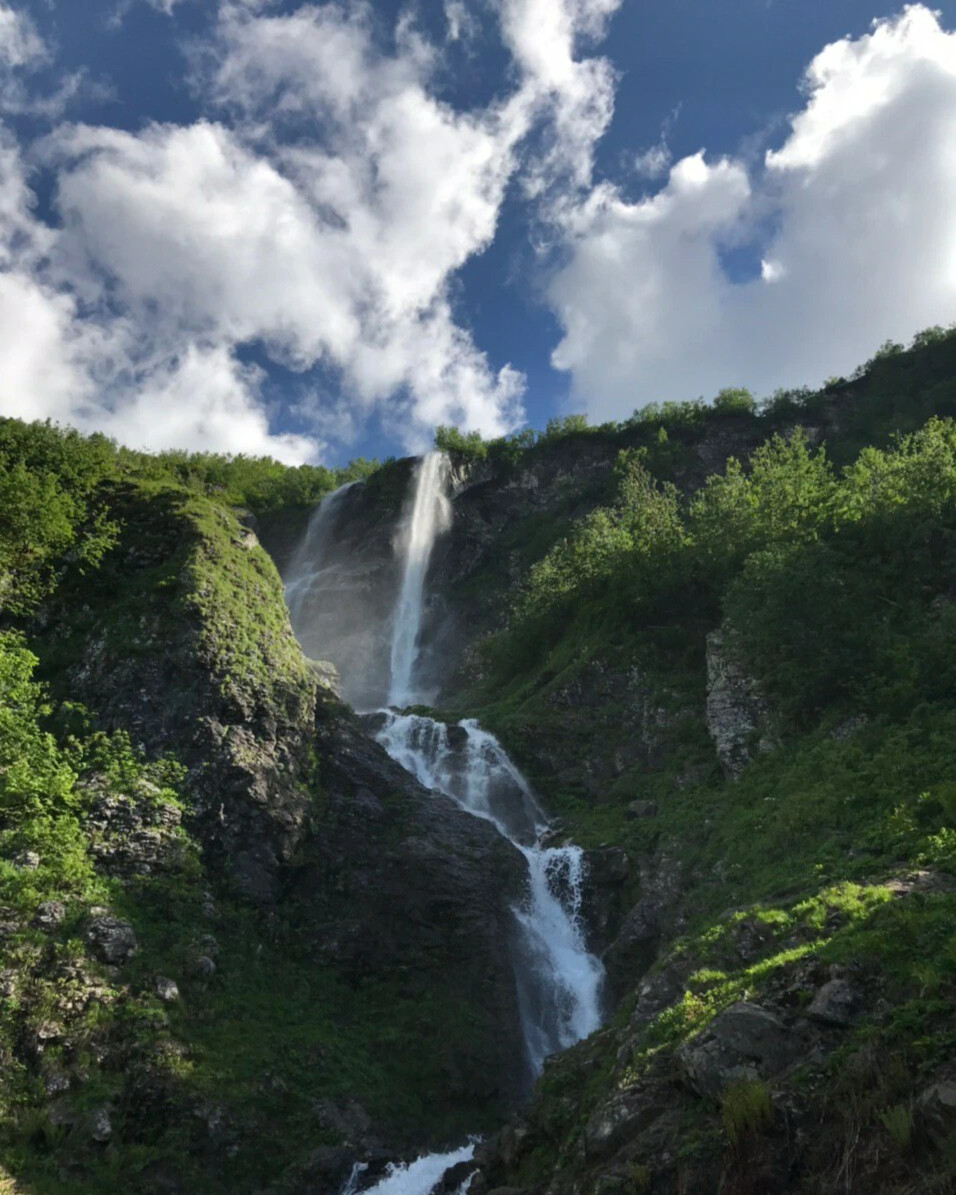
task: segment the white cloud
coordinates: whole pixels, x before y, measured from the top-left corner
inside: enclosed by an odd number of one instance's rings
[[[30,17],[6,4],[0,3],[0,68],[11,69],[37,66],[48,58],[48,52]]]
[[[660,178],[667,174],[672,161],[672,155],[666,144],[659,143],[635,155],[634,162],[634,169],[638,175],[650,179]]]
[[[524,378],[510,366],[494,368],[457,318],[450,293],[456,270],[493,240],[508,183],[522,170],[539,194],[564,178],[587,182],[594,142],[610,119],[614,82],[606,61],[581,56],[580,47],[596,36],[620,0],[503,0],[503,36],[518,66],[511,93],[475,112],[456,111],[436,96],[436,51],[405,17],[396,26],[394,51],[382,51],[367,6],[308,3],[285,15],[261,0],[223,0],[216,39],[198,54],[194,83],[212,115],[190,126],[154,125],[135,133],[104,127],[62,126],[38,151],[57,179],[55,202],[62,225],[48,228],[33,219],[21,173],[9,195],[0,187],[0,220],[43,249],[10,261],[4,281],[11,309],[20,286],[27,324],[6,313],[23,337],[16,410],[96,426],[136,443],[267,451],[294,461],[321,450],[317,438],[270,435],[261,375],[239,362],[239,347],[258,343],[272,359],[305,375],[316,366],[339,383],[332,419],[314,418],[316,430],[359,422],[374,408],[406,446],[421,447],[439,421],[498,434],[520,423]],[[521,143],[535,125],[540,134],[526,155]],[[351,421],[341,418],[342,399],[351,405]]]
[[[549,297],[565,331],[553,362],[572,374],[574,391],[598,418],[620,417],[649,401],[713,394],[721,385],[742,384],[762,392],[849,371],[886,338],[904,339],[923,326],[956,319],[956,35],[944,32],[934,14],[917,4],[893,20],[876,23],[870,35],[826,46],[806,73],[804,108],[793,117],[785,144],[767,155],[764,172],[752,178],[739,160],[708,163],[702,154],[676,163],[664,188],[652,198],[629,204],[612,187],[599,187],[563,216],[568,257],[551,279]],[[761,276],[743,284],[730,282],[721,265],[721,248],[749,241],[763,260]],[[776,232],[767,239],[768,213]]]

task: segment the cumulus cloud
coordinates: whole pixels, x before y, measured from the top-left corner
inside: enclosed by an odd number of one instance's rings
[[[357,426],[372,409],[407,447],[422,447],[439,421],[498,435],[520,423],[524,378],[508,364],[495,368],[456,316],[451,289],[456,270],[493,240],[507,187],[521,171],[539,193],[562,176],[587,181],[593,144],[609,120],[613,95],[611,70],[603,60],[581,55],[620,0],[502,0],[502,36],[518,67],[510,91],[477,111],[457,111],[438,97],[436,52],[406,16],[396,23],[394,48],[383,50],[368,5],[304,4],[284,14],[260,0],[223,0],[214,37],[194,55],[194,86],[209,115],[190,126],[151,125],[135,133],[106,127],[62,125],[35,151],[56,179],[56,227],[35,221],[20,175],[9,202],[21,216],[20,240],[44,241],[43,254],[24,255],[6,280],[10,308],[23,287],[22,310],[31,310],[18,380],[17,412],[60,417],[140,442],[262,451],[295,461],[319,453],[322,428]],[[334,378],[338,393],[331,418],[300,401],[297,412],[316,429],[313,436],[271,436],[261,373],[242,365],[238,353],[250,344],[290,370]]]
[[[811,63],[804,82],[805,106],[792,118],[786,139],[754,173],[740,160],[708,161],[703,153],[676,163],[658,194],[629,204],[613,186],[599,186],[566,211],[562,224],[568,256],[550,280],[549,297],[564,330],[553,364],[571,373],[575,393],[598,418],[620,417],[646,402],[711,394],[722,385],[748,385],[760,393],[849,371],[885,338],[903,339],[925,325],[956,319],[956,34],[944,32],[935,13],[914,4],[895,19],[876,22],[870,34],[829,44]],[[724,248],[749,244],[762,265],[756,278],[732,283],[721,265]]]

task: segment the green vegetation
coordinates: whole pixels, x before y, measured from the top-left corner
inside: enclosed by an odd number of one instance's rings
[[[867,995],[868,1012],[844,1033],[843,1046],[807,1074],[817,1137],[800,1190],[894,1191],[947,1191],[956,1177],[952,1156],[921,1139],[914,1109],[920,1092],[951,1062],[956,1044],[956,596],[956,334],[932,329],[907,350],[886,346],[850,381],[837,380],[821,393],[782,392],[753,412],[742,395],[724,391],[723,412],[694,404],[643,416],[671,444],[705,444],[718,419],[732,420],[739,451],[709,477],[619,429],[613,491],[531,553],[505,629],[485,640],[480,678],[456,700],[499,734],[578,843],[622,846],[634,864],[631,897],[664,872],[682,919],[665,933],[655,972],[681,978],[678,998],[626,1036],[628,1001],[608,1035],[580,1048],[589,1061],[558,1068],[543,1082],[532,1114],[548,1141],[501,1182],[548,1182],[556,1159],[567,1182],[581,1171],[581,1139],[589,1117],[613,1093],[673,1073],[678,1048],[736,1001],[804,1009],[830,973],[846,975]],[[685,1097],[683,1149],[737,1176],[768,1155],[774,1083],[731,1087],[715,1110]],[[766,712],[745,746],[750,761],[733,780],[718,765],[705,723],[711,633],[721,628],[724,654],[761,696]],[[629,812],[636,799],[655,808],[650,816]]]
[[[770,1091],[766,1084],[758,1080],[742,1080],[729,1085],[721,1100],[721,1117],[725,1133],[731,1145],[737,1148],[748,1138],[765,1130],[772,1123],[773,1115]]]
[[[153,455],[117,446],[101,434],[86,436],[48,423],[27,423],[0,417],[0,612],[25,615],[54,590],[58,572],[68,557],[71,564],[95,568],[113,542],[118,528],[101,509],[104,485],[109,482],[139,482],[182,487],[195,494],[211,497],[223,506],[245,508],[261,517],[280,508],[312,507],[329,491],[348,481],[369,477],[379,468],[378,462],[359,459],[340,469],[306,465],[291,468],[271,459],[171,451]]]

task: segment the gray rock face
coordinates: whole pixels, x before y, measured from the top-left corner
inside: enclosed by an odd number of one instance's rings
[[[523,1049],[510,950],[513,921],[511,909],[524,890],[526,870],[523,856],[488,823],[463,813],[451,800],[424,789],[373,740],[347,712],[329,706],[319,728],[319,755],[325,762],[321,780],[325,804],[321,827],[306,841],[288,894],[302,937],[311,942],[318,966],[332,961],[342,975],[369,983],[376,976],[399,990],[440,993],[448,1007],[467,1006],[474,1020],[467,1034],[443,1047],[453,1089],[470,1098],[481,1092],[490,1105],[512,1106],[524,1083]]]
[[[707,1028],[687,1041],[677,1053],[685,1079],[698,1094],[716,1097],[732,1082],[748,1079],[765,1079],[779,1073],[792,1063],[800,1049],[792,1033],[776,1015],[756,1005],[743,1001],[733,1005],[715,1018]]]
[[[822,1023],[839,1027],[847,1027],[853,1023],[862,1002],[860,993],[846,981],[841,979],[832,979],[821,987],[816,993],[807,1011],[808,1016]]]
[[[707,691],[706,714],[707,726],[723,769],[729,779],[737,779],[755,754],[771,751],[778,745],[770,723],[770,708],[753,677],[749,676],[741,660],[731,632],[723,628],[707,635]]]
[[[603,957],[612,996],[617,999],[638,982],[656,959],[662,938],[679,931],[681,925],[680,898],[683,886],[683,868],[680,860],[663,850],[650,857],[641,860],[639,872],[641,897],[623,920],[618,934],[604,953]]]
[[[917,1120],[921,1128],[936,1145],[942,1146],[956,1139],[956,1081],[944,1080],[935,1083],[921,1093],[917,1102],[916,1111]]]
[[[177,863],[181,857],[180,840],[177,833],[181,820],[181,810],[171,803],[157,799],[160,791],[151,785],[142,785],[142,791],[134,794],[118,794],[110,791],[105,778],[95,778],[86,781],[82,788],[91,793],[92,802],[87,821],[88,832],[91,838],[90,851],[99,870],[108,875],[121,878],[149,876]]]
[[[158,976],[155,981],[154,985],[154,989],[158,997],[165,1003],[175,1003],[179,998],[180,993],[177,984],[173,979],[163,976]]]
[[[587,1122],[584,1136],[586,1153],[589,1160],[610,1157],[627,1141],[635,1137],[652,1124],[662,1112],[661,1100],[654,1084],[630,1090],[604,1104]]]
[[[630,873],[630,866],[627,854],[622,848],[605,845],[585,852],[585,874],[582,915],[587,929],[589,945],[597,953],[603,951],[618,933],[627,906],[624,901],[625,889]]]
[[[33,921],[35,927],[48,931],[54,929],[64,921],[66,914],[66,907],[61,901],[47,901],[40,904],[37,908]]]
[[[341,698],[343,694],[341,674],[335,664],[327,660],[318,660],[308,659],[307,664],[312,674],[320,685],[329,690],[336,696]]]
[[[93,916],[87,926],[85,936],[87,944],[92,954],[100,961],[110,965],[120,966],[129,961],[138,949],[133,927],[127,921],[105,914]]]

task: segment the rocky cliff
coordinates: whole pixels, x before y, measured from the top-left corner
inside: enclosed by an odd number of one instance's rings
[[[282,1190],[336,1190],[359,1148],[386,1151],[451,1139],[514,1108],[525,1079],[510,950],[511,906],[521,894],[525,863],[496,831],[422,788],[369,738],[350,710],[317,683],[289,627],[278,574],[251,531],[220,505],[173,487],[120,484],[105,498],[120,535],[98,570],[67,574],[39,617],[32,641],[70,731],[94,747],[72,758],[71,825],[91,870],[81,885],[58,873],[58,897],[30,904],[32,885],[17,881],[22,907],[7,909],[4,982],[5,1108],[21,1108],[9,1126],[8,1167],[29,1186],[45,1170],[66,1189],[109,1190],[116,1172],[127,1191],[254,1190],[285,1178]],[[5,866],[19,876],[46,875],[45,847],[17,853],[12,844]]]

